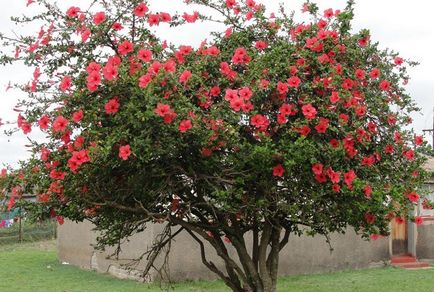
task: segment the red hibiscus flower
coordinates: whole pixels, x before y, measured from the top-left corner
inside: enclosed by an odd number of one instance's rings
[[[424,221],[422,217],[418,216],[416,216],[415,219],[415,221],[414,221],[416,225],[422,225]]]
[[[303,115],[308,119],[314,119],[316,117],[317,111],[312,105],[313,104],[306,104],[308,105],[303,105],[302,108]]]
[[[146,74],[142,76],[139,79],[139,87],[142,88],[146,88],[152,81],[152,76],[150,74]]]
[[[333,91],[330,97],[330,102],[333,104],[337,103],[340,99],[339,94],[338,92]]]
[[[252,125],[261,130],[266,130],[270,123],[267,117],[266,117],[262,115],[258,114],[251,117],[251,125]]]
[[[47,129],[49,126],[50,119],[49,118],[47,115],[43,115],[38,121],[38,124],[41,130]]]
[[[418,145],[422,145],[423,143],[423,137],[421,136],[415,136],[415,144]]]
[[[284,167],[280,164],[279,164],[275,166],[274,165],[273,172],[273,176],[280,177],[282,177],[285,171]]]
[[[80,8],[72,6],[73,7],[71,7],[66,11],[66,15],[71,18],[73,18],[77,17],[80,11]]]
[[[371,198],[372,194],[372,189],[370,185],[365,185],[364,189],[363,189],[365,197],[369,199]]]
[[[62,116],[59,116],[54,120],[53,125],[53,131],[56,132],[63,132],[66,128],[68,124],[68,120]]]
[[[196,11],[192,14],[190,14],[184,13],[183,16],[182,16],[185,21],[189,23],[193,23],[196,22],[199,17],[199,13]]]
[[[118,69],[117,67],[110,64],[106,64],[108,65],[104,66],[103,71],[104,78],[110,81],[114,79],[118,76]]]
[[[268,44],[264,41],[257,41],[255,44],[255,48],[259,50],[263,50],[267,48],[268,46]]]
[[[97,25],[98,25],[105,21],[106,17],[105,13],[103,12],[98,12],[94,15],[93,19],[93,23]]]
[[[124,145],[119,148],[119,157],[123,159],[123,160],[127,160],[132,153],[131,150],[130,145]]]
[[[74,112],[72,117],[74,122],[77,123],[81,121],[84,116],[84,114],[82,110],[79,111],[75,112]]]
[[[280,94],[285,94],[289,91],[289,87],[287,83],[284,83],[279,81],[277,84],[277,90],[278,90]]]
[[[416,192],[411,192],[406,195],[409,200],[413,203],[417,203],[419,201],[420,197]]]
[[[192,125],[191,120],[184,120],[180,122],[179,129],[178,127],[179,132],[184,133],[188,131],[188,130],[192,128]]]
[[[380,75],[380,70],[376,68],[375,68],[371,70],[370,75],[371,78],[374,79],[378,78]]]
[[[348,171],[348,172],[344,174],[344,181],[347,186],[347,187],[351,189],[352,187],[352,183],[357,176],[356,175],[354,171],[355,170],[352,170]]]
[[[388,91],[390,88],[390,82],[386,80],[382,80],[379,85],[380,89],[384,91]]]
[[[143,2],[139,4],[135,7],[133,12],[135,16],[139,17],[143,17],[148,10],[149,10],[145,3],[143,3]]]
[[[72,78],[69,76],[65,76],[62,80],[60,84],[60,86],[59,86],[61,91],[65,91],[69,90],[72,84]]]
[[[137,57],[138,55],[138,59],[144,62],[150,62],[152,59],[152,51],[150,50],[144,49],[140,49],[138,52]]]
[[[134,48],[134,44],[127,40],[126,40],[119,44],[118,49],[119,53],[122,55],[127,55],[129,53],[133,52]]]
[[[404,223],[406,221],[401,217],[395,217],[395,222],[400,225]]]
[[[374,223],[376,219],[375,215],[372,214],[368,212],[364,215],[366,221],[368,224],[372,224]]]
[[[186,70],[180,75],[179,80],[179,82],[185,84],[186,84],[191,77],[192,75],[191,71],[187,70]]]
[[[323,165],[321,163],[317,163],[313,165],[312,168],[312,172],[316,175],[322,174],[323,172]]]
[[[111,99],[105,104],[105,107],[104,107],[107,114],[109,114],[113,115],[117,113],[119,109],[120,105],[117,97],[115,97]]]
[[[300,78],[296,76],[294,76],[290,77],[287,81],[289,86],[293,88],[298,88],[300,86],[301,82]]]

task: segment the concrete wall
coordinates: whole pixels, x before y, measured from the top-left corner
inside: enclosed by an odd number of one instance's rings
[[[389,259],[389,248],[388,239],[384,238],[371,242],[364,241],[350,229],[346,235],[332,234],[331,238],[334,251],[331,253],[328,245],[323,237],[291,237],[287,246],[281,251],[279,272],[281,275],[304,274],[363,268],[382,265]],[[107,272],[121,278],[141,279],[140,270],[146,264],[142,261],[134,271],[127,271],[119,267],[119,262],[127,264],[127,260],[118,262],[105,258],[113,251],[109,249],[104,252],[94,252],[91,244],[95,243],[96,234],[91,231],[92,225],[87,222],[77,224],[66,220],[64,225],[58,227],[58,250],[59,260],[87,269],[94,269],[101,272]],[[183,280],[216,279],[215,275],[206,269],[201,262],[199,246],[187,233],[181,233],[176,238],[172,246],[169,258],[170,273],[171,279],[175,281]],[[128,259],[137,258],[152,242],[153,237],[161,230],[161,225],[150,226],[147,230],[132,237],[122,248],[121,258]],[[222,263],[213,250],[208,248],[206,256],[222,268]],[[235,251],[230,249],[230,244],[228,244],[229,251],[233,258],[237,257]],[[157,276],[151,273],[145,281],[151,281]]]
[[[425,221],[422,226],[418,226],[417,231],[417,257],[423,259],[434,259],[434,220],[425,220]]]

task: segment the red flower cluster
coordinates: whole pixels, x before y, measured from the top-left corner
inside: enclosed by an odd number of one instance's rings
[[[156,114],[163,118],[165,123],[168,124],[169,124],[176,118],[177,114],[171,109],[169,105],[160,103],[158,103],[156,109],[154,110]]]
[[[85,163],[90,162],[90,159],[89,154],[87,150],[82,150],[78,151],[74,151],[72,154],[72,157],[68,159],[68,166],[71,170],[72,172],[76,172],[76,171],[81,165]]]

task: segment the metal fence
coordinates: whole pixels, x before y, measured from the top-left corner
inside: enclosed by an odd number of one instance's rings
[[[49,220],[41,222],[33,223],[27,220],[25,216],[17,209],[10,212],[4,212],[0,213],[0,244],[4,244],[22,242],[29,242],[56,238],[56,222],[52,220]]]

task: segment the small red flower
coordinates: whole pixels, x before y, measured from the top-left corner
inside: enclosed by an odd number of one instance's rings
[[[179,80],[179,82],[185,84],[186,84],[191,77],[192,75],[191,71],[187,70],[186,70],[180,75]]]
[[[148,17],[148,24],[151,26],[157,25],[158,26],[160,22],[160,16],[157,14],[150,14]]]
[[[355,72],[356,78],[360,80],[361,80],[365,79],[365,71],[360,69],[357,69]]]
[[[344,181],[348,188],[352,188],[352,183],[357,176],[356,175],[354,171],[355,170],[352,170],[348,171],[348,172],[344,174]]]
[[[234,8],[237,3],[236,4],[236,0],[226,0],[226,3],[227,7],[231,9]]]
[[[281,164],[276,165],[273,169],[273,176],[280,177],[282,177],[285,171],[285,170]]]
[[[68,124],[68,120],[62,116],[58,116],[53,123],[53,131],[56,132],[63,132],[66,128]]]
[[[397,56],[397,57],[394,58],[394,62],[396,65],[400,65],[404,62],[403,58]]]
[[[323,172],[323,165],[321,163],[317,163],[313,165],[312,168],[312,172],[316,175],[322,174]]]
[[[300,86],[301,82],[300,78],[296,76],[294,76],[290,77],[287,81],[289,86],[293,88],[298,88]]]
[[[339,94],[338,92],[333,91],[330,97],[330,102],[333,104],[337,103],[340,99]]]
[[[115,66],[111,64],[107,64],[103,69],[103,72],[104,78],[110,81],[114,79],[118,76],[118,68]]]
[[[38,120],[38,124],[41,130],[47,129],[49,126],[50,119],[49,119],[48,115],[44,115]]]
[[[285,94],[289,91],[289,87],[287,83],[284,83],[279,81],[277,84],[277,90],[278,90],[280,94]]]
[[[324,17],[327,18],[331,18],[334,14],[333,9],[331,8],[324,10]]]
[[[162,117],[163,117],[171,111],[170,106],[166,104],[158,103],[156,109],[155,108],[155,113]]]
[[[66,11],[66,15],[71,18],[73,18],[77,17],[80,11],[80,8],[72,6],[73,7],[71,7]]]
[[[259,114],[258,114],[251,117],[251,125],[252,125],[261,130],[265,131],[268,127],[270,123],[267,117]]]
[[[237,48],[235,51],[234,56],[233,54],[232,62],[237,65],[240,64],[247,64],[251,59],[244,48]]]
[[[416,225],[422,225],[424,221],[422,217],[418,216],[416,218],[415,216],[415,221],[414,221]]]
[[[122,55],[127,55],[129,53],[133,52],[134,48],[134,44],[127,40],[126,40],[119,44],[118,49],[119,53]]]
[[[372,213],[366,212],[364,216],[367,223],[369,224],[373,224],[376,220],[376,219],[375,215],[371,214]]]
[[[401,217],[395,217],[395,222],[400,225],[404,223],[406,221]]]
[[[305,137],[308,136],[311,131],[311,128],[310,130],[309,126],[306,125],[301,127],[296,129],[296,130],[300,135]]]
[[[93,23],[97,25],[98,25],[104,22],[106,18],[106,16],[104,12],[98,12],[94,15],[93,19]]]
[[[418,145],[422,145],[423,143],[423,137],[421,136],[415,136],[415,144]]]
[[[149,9],[146,5],[146,4],[142,2],[135,7],[133,12],[135,16],[139,17],[143,17],[145,14],[145,13],[149,11]]]
[[[72,117],[74,122],[77,123],[81,121],[84,116],[84,114],[82,110],[79,111],[75,112],[74,112]]]
[[[390,88],[390,82],[386,80],[383,80],[381,81],[379,86],[381,90],[386,91],[388,91]]]
[[[110,99],[105,105],[105,110],[107,114],[109,114],[113,115],[117,113],[119,109],[120,105],[117,97]]]
[[[375,68],[371,70],[370,75],[371,78],[374,79],[378,78],[380,75],[380,70],[376,68]]]
[[[370,237],[370,239],[374,241],[377,240],[381,237],[379,234],[371,234]]]
[[[196,22],[199,17],[199,13],[196,11],[192,14],[190,14],[184,13],[183,16],[182,16],[185,21],[189,23],[193,23]]]
[[[406,195],[409,200],[413,203],[418,203],[418,202],[420,198],[420,196],[415,192],[411,192]]]
[[[152,77],[149,73],[144,75],[139,78],[139,87],[142,88],[146,88],[152,81]]]
[[[336,184],[333,184],[332,187],[333,192],[338,193],[339,193],[341,188],[340,185]]]
[[[403,152],[403,156],[407,159],[409,160],[413,160],[415,155],[414,150],[410,149],[411,150],[407,150]]]
[[[268,44],[264,41],[257,41],[255,44],[255,48],[259,50],[263,50],[267,48],[268,46]]]
[[[61,91],[65,91],[69,90],[72,84],[72,78],[69,76],[65,76],[62,80],[60,84],[60,87]]]
[[[306,104],[308,105],[303,105],[302,108],[303,115],[308,119],[314,119],[316,117],[317,111],[311,104]]]
[[[372,189],[370,185],[365,185],[364,190],[363,188],[365,196],[365,197],[369,199],[370,197],[371,199],[372,193]]]
[[[119,148],[119,157],[123,159],[123,160],[127,160],[131,154],[132,153],[131,150],[130,145],[124,145]]]
[[[150,50],[144,49],[140,49],[138,52],[137,57],[138,55],[138,59],[144,62],[150,62],[152,59],[152,51]]]
[[[59,225],[63,225],[64,223],[64,217],[62,216],[56,216],[56,219]]]
[[[188,130],[192,128],[192,125],[191,120],[184,120],[180,122],[179,128],[178,128],[181,133],[184,133],[188,131]]]

